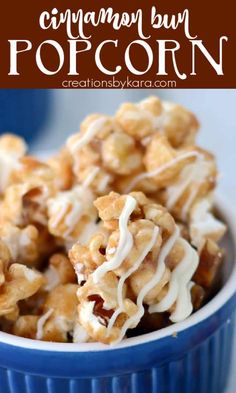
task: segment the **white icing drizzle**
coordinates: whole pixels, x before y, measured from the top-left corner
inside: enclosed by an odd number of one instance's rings
[[[182,208],[181,215],[181,217],[182,221],[186,221],[187,219],[188,214],[189,210],[191,207],[193,203],[195,198],[196,198],[198,191],[199,188],[197,187],[190,189],[190,193],[187,199],[187,201],[185,201],[185,203]]]
[[[91,184],[95,178],[99,171],[99,167],[95,166],[96,167],[92,168],[89,174],[85,180],[84,181],[82,185],[84,188],[88,188]]]
[[[93,139],[94,136],[104,127],[107,120],[106,116],[102,116],[92,122],[84,134],[76,141],[75,140],[75,135],[77,138],[77,134],[70,136],[67,141],[67,146],[72,154],[73,154],[80,150]]]
[[[129,193],[130,191],[134,190],[134,187],[141,181],[145,179],[154,177],[159,175],[168,169],[169,169],[174,165],[188,158],[197,157],[199,157],[201,154],[196,151],[192,151],[190,152],[184,153],[159,167],[154,170],[150,172],[144,172],[140,174],[133,178],[133,179],[128,186],[125,191],[125,193]]]
[[[47,284],[44,287],[44,288],[46,291],[50,291],[60,284],[60,279],[57,271],[54,266],[49,266],[49,267],[44,274],[47,280]]]
[[[67,194],[69,195],[69,199],[67,203],[71,203],[72,208],[69,214],[67,214],[65,221],[66,224],[70,229],[68,234],[73,230],[76,224],[81,217],[82,216],[85,204],[85,199],[84,201],[83,195],[84,193],[88,194],[90,192],[88,188],[94,179],[97,174],[99,170],[99,168],[98,167],[94,167],[81,186],[77,186],[75,189],[75,194]],[[90,199],[91,201],[91,198],[87,198]]]
[[[144,313],[144,309],[143,302],[145,297],[160,281],[165,273],[166,267],[165,261],[176,242],[178,240],[184,251],[184,255],[176,267],[171,273],[167,294],[164,297],[160,302],[149,307],[149,313],[168,311],[175,304],[175,309],[171,314],[170,319],[173,323],[183,320],[189,316],[192,311],[191,290],[192,284],[190,280],[197,268],[199,261],[199,257],[197,253],[186,240],[180,237],[180,228],[176,225],[173,233],[161,248],[158,258],[156,270],[153,276],[143,287],[139,293],[136,304],[138,308],[137,313],[127,319],[121,329],[119,337],[115,342],[119,342],[125,335],[128,329],[137,325]],[[119,220],[120,238],[114,257],[109,261],[105,262],[105,269],[101,269],[104,264],[97,268],[93,275],[97,274],[94,279],[95,283],[107,272],[118,268],[131,250],[133,245],[133,239],[128,237],[130,234],[127,228],[128,220],[131,213],[135,207],[135,203],[131,204],[127,197],[126,203]],[[110,319],[107,328],[107,334],[108,336],[117,318],[125,309],[123,294],[123,289],[125,281],[138,269],[155,244],[159,233],[159,227],[154,227],[152,238],[131,267],[124,273],[120,277],[117,288],[117,299],[118,307]],[[93,312],[94,302],[88,302],[87,308],[90,310],[90,314]],[[98,330],[99,320],[94,316],[93,326]],[[96,273],[100,270],[100,274]]]
[[[79,220],[89,206],[92,205],[93,196],[90,190],[82,185],[80,186],[76,186],[73,190],[67,191],[59,192],[55,198],[49,199],[48,203],[49,215],[53,217],[50,218],[50,224],[52,228],[56,228],[63,219],[65,222],[67,229],[64,234],[65,237],[69,235],[74,229]],[[87,180],[91,180],[91,178]]]
[[[74,229],[77,223],[81,217],[85,209],[85,199],[84,194],[91,194],[89,187],[95,178],[99,171],[99,167],[93,167],[81,186],[77,186],[71,191],[59,192],[56,198],[49,200],[48,205],[53,217],[55,218],[51,219],[50,226],[55,229],[65,217],[65,223],[68,228],[64,233],[64,237],[69,236]],[[92,140],[92,139],[104,126],[107,120],[106,116],[102,116],[92,122],[86,131],[81,137],[76,134],[67,139],[67,146],[72,154],[76,153]],[[99,190],[103,191],[110,179],[107,176],[99,186]],[[88,195],[90,200],[94,199]],[[75,165],[79,165],[78,161]],[[70,210],[68,214],[68,209]]]
[[[159,228],[155,226],[153,232],[151,240],[149,242],[133,265],[120,277],[117,289],[117,298],[119,307],[113,314],[109,321],[109,323],[107,329],[107,333],[108,335],[113,326],[119,314],[125,310],[124,304],[123,301],[123,287],[126,280],[129,277],[136,271],[137,271],[140,266],[148,254],[154,246],[156,242],[159,232]]]
[[[33,242],[29,235],[27,231],[27,228],[23,229],[21,229],[15,226],[9,226],[6,231],[7,232],[2,234],[1,238],[7,246],[10,252],[11,256],[14,261],[17,261],[18,258],[22,252],[22,249],[27,248]]]
[[[194,284],[194,283],[190,281],[184,286],[179,289],[179,292],[175,307],[175,309],[171,315],[170,320],[175,323],[180,322],[187,318],[192,312],[193,308],[191,296],[191,290]]]
[[[65,215],[67,211],[68,207],[68,201],[63,198],[63,194],[59,193],[55,199],[50,199],[48,202],[48,207],[51,214],[54,215],[54,218],[52,219],[50,224],[52,228],[56,228]]]
[[[191,165],[185,168],[184,168],[181,174],[181,178],[180,181],[173,185],[168,187],[167,190],[167,194],[168,196],[166,204],[168,210],[172,209],[175,204],[179,199],[184,192],[194,179],[194,170],[190,170],[195,168]],[[186,175],[186,168],[188,173]]]
[[[156,304],[151,305],[149,308],[149,313],[159,312],[163,312],[169,310],[176,302],[175,308],[170,317],[171,322],[176,322],[181,321],[188,317],[191,314],[193,306],[192,305],[189,283],[198,266],[199,262],[199,257],[197,253],[191,245],[183,238],[179,238],[178,242],[184,250],[184,255],[182,259],[171,273],[171,275],[169,283],[169,287],[167,293],[161,301]]]
[[[132,234],[128,231],[128,223],[130,216],[134,210],[136,206],[136,199],[129,195],[126,198],[125,205],[119,218],[119,229],[120,235],[118,244],[115,255],[108,261],[105,262],[100,266],[93,272],[93,279],[96,284],[108,271],[117,269],[122,263],[129,253],[132,248],[133,244],[133,238]]]
[[[71,202],[71,207],[72,207],[69,213],[69,214],[66,215],[65,219],[65,223],[68,228],[68,231],[66,231],[65,236],[69,235],[72,232],[83,213],[83,204],[81,200],[80,201],[81,191],[80,189],[77,195],[77,193],[73,196],[72,194],[70,202]]]
[[[190,164],[183,169],[180,175],[180,179],[176,183],[171,186],[167,188],[167,204],[166,202],[167,209],[171,210],[176,203],[186,190],[194,182],[194,187],[190,190],[189,195],[182,209],[181,216],[182,220],[185,221],[188,212],[198,192],[200,186],[205,179],[209,173],[209,165],[204,159],[203,155],[200,154],[197,158],[196,162]]]
[[[134,315],[128,319],[126,321],[122,327],[119,338],[117,341],[118,343],[125,335],[127,330],[132,326],[137,324],[143,316],[144,312],[143,300],[147,293],[157,285],[161,279],[164,273],[166,268],[165,264],[165,260],[175,243],[178,237],[180,232],[178,227],[176,226],[174,232],[166,242],[162,248],[159,255],[157,263],[157,267],[156,271],[154,275],[149,282],[144,285],[139,294],[137,300],[138,312]]]
[[[104,174],[102,178],[99,183],[98,187],[98,191],[102,193],[103,192],[105,191],[108,185],[111,180],[111,176],[108,174]]]
[[[46,322],[52,314],[54,310],[51,307],[47,312],[38,319],[37,323],[37,327],[36,338],[37,340],[41,340],[43,336],[43,328]]]

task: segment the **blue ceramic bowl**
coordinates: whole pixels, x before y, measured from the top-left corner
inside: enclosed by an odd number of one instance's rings
[[[0,333],[0,393],[141,393],[222,393],[227,381],[230,363],[234,325],[234,317],[236,305],[236,269],[234,261],[234,246],[232,238],[236,239],[236,225],[231,206],[221,199],[218,202],[222,214],[230,229],[225,245],[227,249],[227,260],[225,266],[224,278],[225,282],[220,292],[205,306],[185,321],[160,330],[156,332],[125,340],[115,348],[99,344],[63,344],[40,342],[17,337],[4,333]]]
[[[50,90],[44,89],[0,89],[0,133],[10,132],[22,136],[30,144],[38,135],[42,130],[46,123],[51,109],[51,101]]]

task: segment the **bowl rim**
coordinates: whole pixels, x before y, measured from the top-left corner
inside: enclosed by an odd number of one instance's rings
[[[236,245],[234,239],[236,239],[236,212],[232,209],[232,205],[225,196],[217,193],[215,197],[215,203],[217,208],[224,218],[228,225],[233,240],[234,256],[234,266],[230,276],[220,291],[205,305],[185,320],[167,327],[153,332],[130,338],[124,340],[115,346],[98,343],[64,343],[48,342],[19,337],[5,332],[0,332],[0,344],[6,344],[27,349],[42,351],[61,352],[85,352],[118,350],[119,349],[126,348],[159,340],[176,334],[194,326],[210,317],[224,305],[236,292],[236,270],[235,251]]]

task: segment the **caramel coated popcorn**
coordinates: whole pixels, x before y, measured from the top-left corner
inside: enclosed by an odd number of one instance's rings
[[[138,103],[123,103],[113,116],[92,113],[82,121],[79,131],[69,137],[63,147],[45,162],[26,154],[27,148],[25,142],[17,136],[7,134],[0,136],[0,329],[9,333],[37,340],[80,343],[97,342],[114,345],[127,337],[153,331],[183,320],[200,307],[216,292],[220,281],[223,253],[219,244],[227,228],[214,213],[214,192],[217,182],[218,172],[215,158],[211,153],[197,145],[196,140],[199,124],[194,114],[180,105],[160,100],[156,97],[150,97]]]
[[[48,212],[48,228],[50,233],[55,236],[63,239],[66,241],[75,241],[86,230],[86,226],[93,222],[95,224],[97,217],[96,211],[93,205],[94,196],[91,190],[87,187],[78,185],[70,190],[58,192],[54,198],[50,198],[47,202]]]
[[[198,128],[198,123],[194,115],[182,107],[171,103],[163,102],[155,97],[151,97],[136,104],[127,103],[122,105],[113,118],[96,114],[88,116],[81,125],[81,131],[71,136],[67,142],[67,148],[71,155],[74,174],[77,181],[81,183],[87,180],[96,196],[105,195],[112,190],[121,193],[128,193],[132,191],[142,191],[149,197],[165,205],[176,219],[184,222],[189,221],[190,211],[193,206],[199,199],[207,197],[215,187],[218,173],[214,157],[211,153],[198,147],[195,139]]]
[[[76,283],[76,275],[72,265],[66,255],[61,253],[57,253],[57,254],[52,255],[50,259],[49,260],[49,265],[45,271],[44,274],[46,281],[45,289],[46,291],[50,291],[59,285],[59,284]]]
[[[33,338],[46,341],[67,342],[69,339],[68,335],[73,335],[73,330],[75,325],[77,301],[76,297],[77,285],[73,284],[67,284],[63,285],[59,285],[49,292],[41,309],[41,315],[25,315],[20,317],[15,323],[13,329],[14,333],[23,337]]]
[[[38,231],[35,226],[29,225],[24,228],[21,228],[16,226],[9,223],[7,223],[0,227],[0,237],[4,244],[8,247],[12,263],[13,262],[18,262],[23,263],[27,265],[32,265],[37,260],[39,255],[38,242]]]
[[[78,309],[78,318],[79,322],[94,340],[109,343],[120,341],[125,335],[128,329],[135,328],[143,316],[145,311],[144,307],[148,307],[150,313],[161,312],[169,312],[171,321],[175,322],[183,320],[192,312],[191,291],[192,284],[191,279],[199,264],[199,256],[196,250],[180,235],[180,231],[173,218],[164,207],[152,202],[141,193],[132,193],[128,195],[122,195],[112,192],[108,196],[100,197],[95,202],[99,216],[108,232],[107,239],[103,238],[102,246],[97,250],[102,255],[99,261],[91,248],[92,238],[87,247],[81,248],[77,256],[81,272],[86,271],[85,282],[77,292],[79,304]],[[74,266],[76,266],[76,259],[72,249],[70,253]]]
[[[179,105],[164,101],[162,101],[156,97],[150,97],[137,104],[127,103],[122,104],[115,116],[117,121],[125,131],[136,139],[140,140],[158,132],[164,133],[173,147],[179,147],[185,145],[190,145],[194,143],[196,134],[199,127],[198,121],[194,115],[183,107]]]
[[[4,277],[4,282],[1,286],[0,301],[0,315],[10,319],[18,317],[18,302],[31,296],[37,292],[43,283],[43,277],[40,273],[25,266],[21,264],[13,263],[5,270]]]

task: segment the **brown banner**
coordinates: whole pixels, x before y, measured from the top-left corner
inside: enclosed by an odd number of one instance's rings
[[[145,0],[124,2],[90,1],[36,0],[32,2],[22,0],[18,2],[5,1],[1,3],[0,88],[7,88],[165,88],[194,88],[236,87],[236,56],[235,9],[233,1],[217,2],[201,0],[168,0],[153,1]]]

